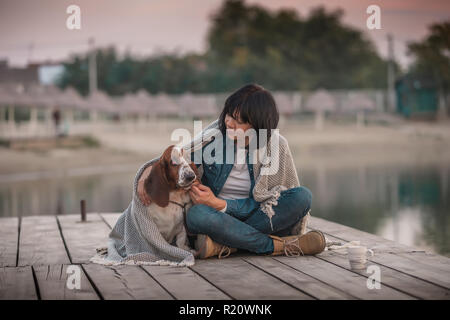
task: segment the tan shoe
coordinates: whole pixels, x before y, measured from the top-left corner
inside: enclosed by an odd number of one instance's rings
[[[224,245],[219,244],[213,241],[209,236],[205,235],[199,234],[195,243],[195,248],[197,251],[197,257],[201,259],[206,259],[204,258],[212,257],[217,255],[219,259],[228,257],[232,253],[237,251],[237,249],[228,247]]]
[[[314,255],[323,252],[325,248],[326,244],[325,237],[322,232],[317,230],[314,230],[300,236],[279,237],[271,235],[269,236],[273,239],[274,247],[273,256],[284,255],[289,256],[310,255]]]
[[[296,235],[300,236],[306,233],[306,230],[308,225],[309,219],[311,215],[311,210],[309,210],[305,216],[297,223],[291,228],[290,235]]]

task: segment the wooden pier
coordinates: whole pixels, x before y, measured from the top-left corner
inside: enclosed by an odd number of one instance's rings
[[[221,260],[214,258],[196,261],[195,266],[179,268],[160,266],[105,266],[89,263],[89,258],[94,255],[96,247],[106,246],[108,235],[120,213],[89,213],[86,222],[80,222],[79,215],[37,216],[18,218],[0,218],[0,299],[209,299],[405,299],[450,299],[450,259],[390,241],[374,235],[311,216],[309,228],[322,230],[330,240],[345,241],[360,240],[362,244],[374,249],[375,254],[367,264],[379,267],[381,278],[381,289],[369,288],[367,283],[371,274],[351,270],[345,253],[334,251],[326,251],[316,256],[290,257],[276,257],[236,254]],[[68,289],[67,280],[72,273],[65,272],[70,265],[77,265],[81,271],[81,289]]]

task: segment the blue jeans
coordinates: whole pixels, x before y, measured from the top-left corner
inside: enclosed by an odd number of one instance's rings
[[[273,252],[273,240],[267,235],[271,234],[282,236],[288,235],[290,230],[299,220],[305,216],[311,207],[312,197],[310,190],[304,187],[296,187],[281,192],[277,205],[273,207],[275,214],[272,218],[273,231],[269,219],[265,213],[259,208],[254,209],[250,216],[244,220],[240,220],[226,213],[223,213],[211,207],[201,204],[196,204],[189,209],[186,219],[187,228],[190,233],[207,235],[216,242],[234,248],[242,249],[261,254],[269,254]]]

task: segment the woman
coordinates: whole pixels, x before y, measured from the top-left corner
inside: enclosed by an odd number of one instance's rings
[[[251,138],[245,136],[245,152],[235,152],[235,161],[233,164],[205,163],[204,156],[201,164],[195,164],[203,169],[202,184],[191,186],[190,195],[194,204],[187,213],[186,220],[188,232],[198,235],[196,245],[200,258],[227,255],[239,248],[259,254],[285,255],[314,254],[322,252],[325,247],[325,239],[321,231],[312,231],[305,234],[286,237],[290,232],[310,210],[312,195],[307,188],[299,186],[298,179],[288,146],[283,137],[279,136],[284,152],[280,158],[279,167],[284,170],[282,175],[276,174],[270,178],[261,176],[261,167],[256,171],[249,159],[249,145]],[[257,133],[261,129],[267,129],[266,144],[256,135],[258,149],[265,146],[274,139],[271,135],[272,129],[277,129],[279,118],[278,110],[272,95],[262,87],[254,84],[249,84],[236,91],[226,100],[224,108],[218,120],[218,127],[223,137],[223,159],[226,159],[227,140],[231,139],[235,145],[235,151],[240,147],[237,142],[238,136],[229,133],[244,132],[253,128]],[[151,203],[144,189],[144,182],[151,170],[150,166],[143,174],[138,183],[138,194],[141,201],[146,205]],[[236,160],[239,154],[245,154],[245,162]],[[208,143],[198,151],[203,153]],[[195,159],[195,152],[191,152],[191,160]],[[290,177],[286,180],[286,171]],[[290,172],[285,169],[290,167]]]

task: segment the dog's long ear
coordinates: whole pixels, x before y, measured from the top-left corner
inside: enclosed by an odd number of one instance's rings
[[[162,207],[166,207],[169,202],[169,187],[162,160],[160,158],[153,166],[149,176],[144,183],[144,188],[147,193],[150,197],[158,206]]]
[[[199,171],[197,167],[194,163],[195,162],[192,162],[189,164],[192,169],[194,172],[196,176],[196,180],[200,182],[201,182],[200,180],[200,176]]]

